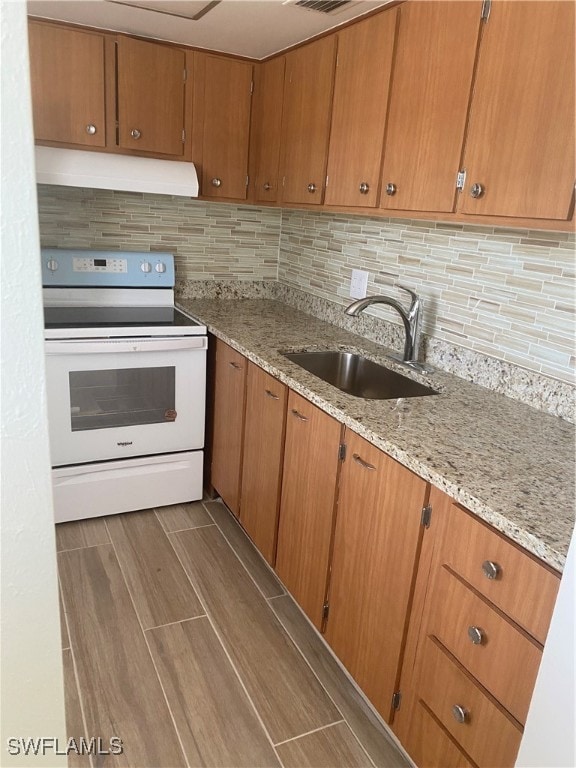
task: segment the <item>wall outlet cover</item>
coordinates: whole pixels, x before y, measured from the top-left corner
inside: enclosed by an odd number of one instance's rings
[[[369,273],[367,271],[352,269],[349,294],[351,298],[360,299],[366,297],[368,280]]]

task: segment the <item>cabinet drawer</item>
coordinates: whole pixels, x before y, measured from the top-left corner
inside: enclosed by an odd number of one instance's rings
[[[411,730],[409,739],[410,749],[410,756],[419,768],[475,768],[474,764],[470,762],[441,724],[424,703],[420,700],[416,705],[411,725]]]
[[[523,725],[526,717],[541,658],[541,648],[530,638],[516,628],[443,566],[437,577],[429,627],[429,632],[437,637],[441,642],[483,686],[487,688],[495,697]]]
[[[514,765],[522,733],[521,728],[490,698],[483,692],[463,670],[452,661],[434,638],[428,637],[425,641],[422,682],[420,689],[420,697],[473,761],[479,765],[500,768]],[[461,708],[462,722],[457,719],[456,707]]]
[[[503,611],[540,642],[544,644],[559,585],[559,576],[554,572],[456,505],[452,505],[449,515],[448,528],[452,542],[457,541],[459,546],[442,552],[443,563],[447,565]],[[488,577],[485,572],[493,571]]]

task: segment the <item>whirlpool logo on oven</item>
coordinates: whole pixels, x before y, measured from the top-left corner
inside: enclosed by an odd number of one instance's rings
[[[133,441],[119,441],[121,442],[117,442],[117,445],[121,447],[124,447],[129,446],[133,444]]]

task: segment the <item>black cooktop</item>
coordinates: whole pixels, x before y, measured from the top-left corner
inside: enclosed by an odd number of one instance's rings
[[[150,327],[179,327],[200,326],[198,322],[190,318],[174,307],[44,307],[44,313],[45,329],[54,329],[127,328]]]

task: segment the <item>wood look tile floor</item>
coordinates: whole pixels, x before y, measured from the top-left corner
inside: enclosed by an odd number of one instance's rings
[[[357,768],[407,768],[410,764],[376,716],[221,501],[185,504],[57,525],[67,729],[70,737],[100,737],[105,746],[114,735],[123,741],[122,755],[69,756],[69,766],[128,766],[132,768],[174,768],[178,766],[213,768]]]

